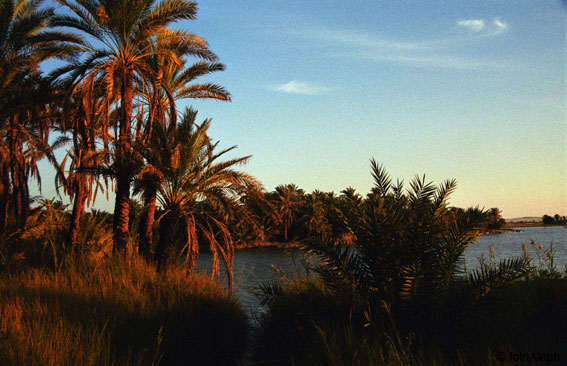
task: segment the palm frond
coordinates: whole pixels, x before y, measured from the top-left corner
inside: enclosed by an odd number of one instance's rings
[[[379,164],[372,158],[370,162],[371,164],[371,173],[374,180],[375,187],[376,187],[381,195],[385,195],[390,189],[391,185],[391,179],[384,166]]]
[[[473,296],[474,301],[478,301],[495,291],[515,280],[522,278],[529,274],[533,269],[530,264],[529,258],[525,257],[511,258],[500,261],[496,266],[486,264],[475,270],[469,275],[465,284],[465,291]]]

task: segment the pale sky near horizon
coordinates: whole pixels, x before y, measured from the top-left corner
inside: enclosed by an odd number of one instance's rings
[[[225,86],[232,93],[232,103],[186,100],[199,110],[199,119],[212,118],[211,137],[221,141],[222,148],[237,145],[236,156],[253,155],[251,162],[242,169],[258,178],[268,191],[280,184],[294,183],[308,192],[316,189],[338,193],[350,185],[364,196],[372,186],[369,159],[374,158],[385,166],[394,179],[404,179],[406,183],[418,173],[437,183],[454,177],[459,185],[450,202],[456,206],[499,207],[506,218],[560,213],[567,216],[567,92],[565,72],[566,64],[567,8],[562,1],[494,0],[472,1],[309,1],[253,0],[233,1],[207,0],[199,2],[198,19],[180,24],[208,41],[228,70],[202,79]],[[114,204],[98,202],[100,206],[110,210]],[[43,196],[53,196],[44,186]]]

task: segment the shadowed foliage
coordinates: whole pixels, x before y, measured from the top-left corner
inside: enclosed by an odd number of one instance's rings
[[[80,41],[76,36],[50,28],[53,12],[53,8],[40,6],[41,1],[33,0],[1,0],[0,6],[0,81],[0,232],[6,228],[9,213],[17,219],[17,225],[23,230],[29,211],[29,192],[28,181],[31,176],[41,182],[36,162],[45,157],[54,161],[48,141],[50,129],[53,124],[52,112],[48,105],[53,97],[47,84],[40,74],[38,68],[40,62],[53,58],[71,58]]]
[[[364,359],[381,364],[412,364],[427,358],[427,354],[420,354],[429,344],[435,352],[447,355],[441,346],[446,344],[454,349],[467,345],[454,337],[455,326],[474,314],[479,314],[487,303],[492,302],[497,294],[515,281],[531,273],[530,259],[525,256],[504,261],[496,265],[488,263],[468,275],[465,271],[463,254],[467,247],[475,241],[486,219],[485,213],[480,209],[454,210],[448,207],[448,199],[457,186],[453,179],[436,186],[417,175],[406,190],[401,180],[394,184],[384,167],[372,160],[371,165],[374,187],[364,200],[351,189],[343,190],[343,203],[347,227],[353,238],[353,246],[343,246],[338,238],[328,235],[312,236],[305,248],[317,258],[314,270],[318,276],[317,280],[307,278],[291,284],[268,284],[263,287],[264,303],[268,305],[269,312],[263,319],[256,356],[259,361],[278,360],[276,364],[294,363],[299,364],[360,364]],[[352,340],[354,344],[334,338],[339,333]],[[409,349],[412,341],[421,347],[417,354]],[[276,344],[285,344],[281,351]],[[334,341],[339,350],[331,348]],[[351,359],[343,358],[349,354],[353,355]]]

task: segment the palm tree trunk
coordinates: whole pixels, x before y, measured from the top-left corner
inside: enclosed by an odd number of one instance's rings
[[[123,75],[121,89],[120,126],[120,135],[118,140],[117,153],[115,164],[116,168],[116,181],[117,187],[115,204],[113,229],[114,233],[114,250],[118,252],[125,252],[129,236],[129,213],[130,185],[132,177],[131,164],[128,159],[131,155],[131,131],[130,131],[132,112],[133,86],[132,81],[133,75],[132,70],[126,70]]]
[[[67,243],[71,248],[75,248],[77,244],[77,241],[80,224],[80,221],[85,211],[85,204],[87,196],[86,193],[86,178],[83,174],[79,174],[76,184],[75,194],[73,207],[67,239]]]
[[[27,211],[24,206],[30,203],[26,201],[26,199],[23,184],[26,177],[25,173],[23,157],[23,143],[20,142],[18,130],[15,127],[18,121],[19,116],[15,115],[12,120],[13,125],[8,135],[8,144],[10,153],[9,168],[9,172],[11,180],[12,190],[11,199],[15,217],[19,229],[23,229],[27,220]]]
[[[162,270],[166,263],[169,255],[169,251],[173,244],[174,240],[174,215],[170,212],[166,212],[160,221],[159,230],[159,239],[155,249],[154,258],[158,265],[158,270]]]
[[[12,169],[12,181],[13,189],[12,193],[14,206],[14,213],[17,221],[18,229],[24,229],[27,220],[29,200],[29,193],[27,185],[27,177],[25,173],[25,169],[22,167],[23,163],[16,160]]]
[[[144,208],[141,215],[139,226],[139,236],[140,240],[139,245],[139,253],[145,257],[148,257],[150,249],[152,242],[152,231],[155,217],[156,201],[156,187],[150,187],[144,194]]]
[[[7,166],[4,163],[2,166],[0,179],[3,181],[0,184],[1,189],[0,192],[0,233],[3,233],[5,230],[7,225],[8,211],[9,206],[10,184],[9,171]]]
[[[130,190],[130,176],[127,174],[122,174],[118,173],[116,178],[117,184],[116,196],[114,212],[113,230],[114,232],[114,250],[117,252],[125,252],[129,236],[129,212]]]

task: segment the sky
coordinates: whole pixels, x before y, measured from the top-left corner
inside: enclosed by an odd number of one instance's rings
[[[456,1],[364,1],[203,0],[199,2],[198,19],[177,24],[204,38],[226,66],[226,71],[213,74],[202,80],[221,84],[232,94],[232,103],[203,100],[186,100],[181,103],[199,109],[199,119],[213,118],[210,134],[223,147],[238,145],[234,156],[253,155],[244,170],[259,179],[267,190],[273,190],[277,185],[293,183],[308,192],[316,189],[338,193],[350,185],[364,196],[373,185],[369,162],[371,158],[384,165],[394,179],[409,181],[417,174],[437,184],[455,178],[459,186],[450,201],[453,206],[499,207],[505,218],[551,214],[567,215],[567,101],[566,66],[567,6],[561,1],[510,0]],[[113,203],[98,202],[111,211]]]

